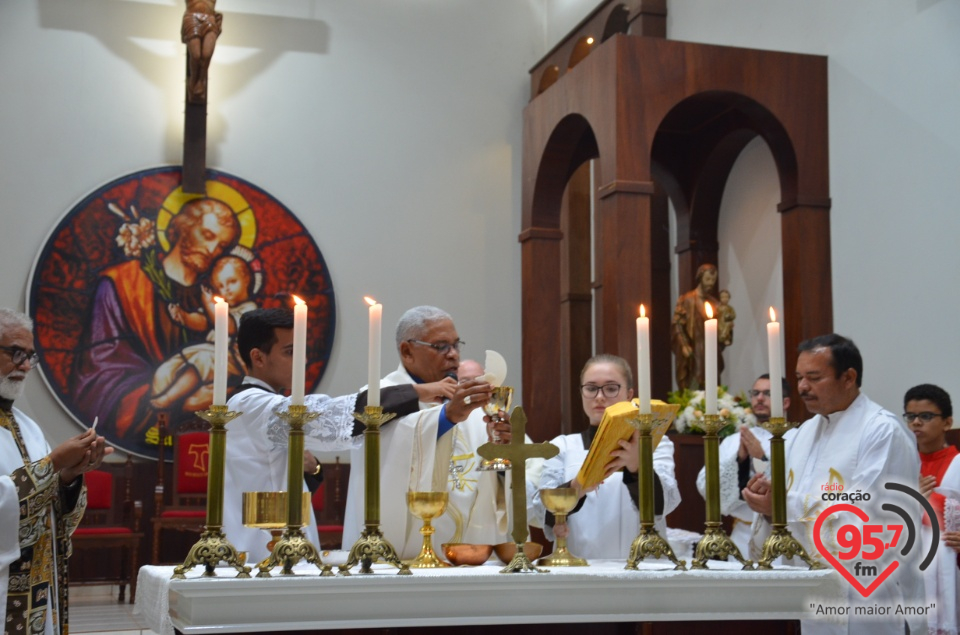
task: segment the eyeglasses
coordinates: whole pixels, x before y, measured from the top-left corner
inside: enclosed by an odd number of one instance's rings
[[[905,422],[909,424],[916,419],[918,419],[923,423],[928,423],[938,417],[942,417],[942,414],[938,413],[928,412],[914,413],[909,412],[903,413],[902,417]]]
[[[770,390],[758,390],[752,389],[748,391],[748,395],[752,398],[758,397],[762,395],[768,398],[772,395]]]
[[[459,353],[465,344],[463,340],[458,340],[452,343],[434,343],[413,339],[408,339],[407,342],[427,346],[435,350],[439,355],[447,355],[451,349],[455,349]]]
[[[25,361],[29,360],[31,366],[38,364],[39,356],[36,351],[28,351],[22,348],[18,347],[0,346],[0,350],[4,351],[10,356],[14,365],[20,365]]]
[[[580,386],[583,397],[590,399],[595,398],[601,390],[605,397],[610,398],[616,397],[620,393],[622,386],[619,384],[612,383],[601,386],[590,384]]]

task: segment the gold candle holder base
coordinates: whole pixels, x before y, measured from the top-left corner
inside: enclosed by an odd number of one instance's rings
[[[184,579],[186,572],[198,565],[203,565],[205,570],[201,577],[216,577],[215,568],[220,562],[225,562],[238,572],[237,578],[249,578],[251,568],[245,564],[236,548],[231,544],[222,531],[225,447],[225,425],[242,413],[229,411],[226,405],[212,406],[207,411],[199,411],[195,413],[210,424],[210,460],[208,472],[208,489],[206,517],[207,522],[199,539],[191,548],[182,564],[175,568],[171,579]]]
[[[439,559],[435,553],[432,544],[432,536],[435,532],[431,520],[443,514],[446,508],[449,496],[447,492],[407,492],[407,503],[411,513],[423,521],[423,525],[420,530],[422,538],[422,547],[419,555],[408,563],[410,568],[441,568],[448,567],[451,565]]]
[[[721,527],[719,465],[719,444],[718,433],[727,423],[718,415],[703,415],[701,425],[706,434],[704,440],[704,460],[706,480],[705,495],[706,517],[704,536],[697,545],[691,569],[708,569],[707,561],[712,558],[726,560],[728,556],[732,556],[743,565],[743,570],[753,570],[753,562],[744,558],[737,547]]]
[[[504,568],[500,570],[500,574],[519,573],[548,573],[550,570],[537,568],[524,552],[524,546],[523,542],[516,542],[516,553],[509,564]]]
[[[691,568],[695,570],[702,569],[708,569],[707,560],[712,559],[720,559],[725,560],[728,556],[732,556],[743,565],[743,570],[754,570],[753,562],[744,558],[735,544],[718,523],[714,522],[707,522],[703,538],[698,542]]]
[[[686,570],[686,560],[678,560],[668,542],[658,534],[652,524],[648,526],[641,526],[640,533],[632,542],[625,570],[638,570],[638,563],[648,556],[657,559],[665,557],[675,564],[674,570]]]
[[[380,528],[380,426],[395,417],[395,413],[384,413],[381,406],[366,406],[363,414],[355,413],[355,417],[366,426],[364,434],[365,444],[365,490],[364,494],[365,514],[365,528],[351,549],[346,562],[338,566],[340,576],[350,576],[350,568],[360,563],[360,574],[372,574],[372,565],[380,560],[399,568],[398,575],[412,575],[409,565],[401,561],[394,547],[384,537]]]
[[[773,561],[780,556],[789,558],[798,557],[808,565],[810,570],[823,569],[824,565],[811,558],[800,543],[785,526],[775,526],[771,533],[764,542],[762,555],[756,567],[761,570],[771,570]]]
[[[770,442],[771,493],[772,503],[771,518],[772,530],[770,535],[766,538],[757,568],[764,570],[772,569],[772,562],[779,556],[790,558],[799,557],[808,565],[811,570],[824,568],[824,565],[813,560],[807,553],[800,542],[792,535],[787,527],[784,442],[783,435],[797,425],[781,417],[772,417],[761,426],[773,435]]]
[[[303,511],[301,506],[290,504],[289,492],[303,492],[303,479],[304,427],[307,422],[318,418],[320,413],[308,411],[306,405],[290,405],[287,411],[278,413],[279,417],[288,423],[290,429],[288,439],[288,476],[287,525],[282,537],[274,546],[269,557],[258,564],[258,578],[272,577],[270,571],[277,566],[281,566],[280,575],[287,576],[294,575],[292,568],[302,560],[314,565],[321,570],[321,576],[333,576],[330,566],[323,563],[317,549],[306,537],[303,532]]]

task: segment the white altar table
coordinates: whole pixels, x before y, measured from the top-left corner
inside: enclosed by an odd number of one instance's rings
[[[814,598],[838,597],[844,591],[841,577],[832,570],[809,571],[797,568],[783,568],[770,571],[740,571],[737,563],[710,563],[710,571],[673,571],[668,561],[643,562],[637,572],[624,570],[624,561],[594,561],[586,568],[553,569],[549,574],[499,574],[503,565],[490,563],[480,567],[414,571],[413,576],[398,576],[392,566],[376,565],[374,575],[320,578],[317,568],[297,566],[297,576],[237,579],[232,568],[218,568],[216,578],[200,578],[201,567],[189,573],[187,580],[171,580],[173,567],[144,566],[139,573],[136,609],[149,628],[163,635],[171,635],[174,628],[185,634],[460,625],[707,620],[770,620],[803,618]]]

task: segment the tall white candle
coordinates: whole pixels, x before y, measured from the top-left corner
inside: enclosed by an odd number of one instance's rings
[[[713,415],[717,414],[718,388],[718,379],[717,375],[718,367],[717,338],[717,319],[713,318],[713,311],[709,302],[705,302],[705,311],[708,318],[705,322],[705,390],[706,414]]]
[[[767,325],[768,355],[768,361],[770,381],[770,397],[771,417],[784,417],[781,371],[781,352],[780,325],[776,320],[776,314],[773,307],[769,309],[770,321]]]
[[[213,405],[221,406],[226,404],[226,393],[228,373],[227,357],[228,353],[229,325],[229,306],[223,298],[215,297],[215,355],[213,397]]]
[[[651,412],[650,357],[649,330],[649,318],[645,316],[644,304],[640,304],[640,317],[636,319],[637,342],[637,358],[638,390],[639,412],[644,415]]]
[[[373,298],[365,297],[365,301],[369,304],[368,368],[368,396],[367,405],[372,406],[380,406],[380,375],[381,353],[381,335],[382,305],[376,302]]]
[[[307,322],[308,308],[304,301],[297,296],[293,296],[295,302],[294,311],[293,356],[292,362],[293,366],[291,392],[291,405],[303,405],[304,401],[305,379]]]

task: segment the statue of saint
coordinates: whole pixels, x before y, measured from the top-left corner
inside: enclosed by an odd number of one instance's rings
[[[186,9],[182,18],[181,36],[182,42],[187,45],[189,75],[188,80],[188,100],[193,103],[206,103],[207,72],[217,39],[222,29],[222,14],[215,12],[216,0],[186,0]]]
[[[718,314],[718,343],[724,347],[732,345],[733,340],[734,322],[736,318],[736,311],[729,303],[731,295],[728,290],[724,289],[719,292],[719,300],[720,304],[717,308]]]
[[[735,317],[735,311],[727,304],[725,309],[717,297],[718,270],[714,264],[704,264],[698,268],[696,276],[697,287],[679,296],[675,309],[672,325],[671,342],[676,362],[676,380],[678,389],[688,388],[694,390],[703,388],[705,381],[705,372],[704,368],[705,348],[704,342],[705,334],[704,323],[707,318],[704,307],[704,302],[710,302],[719,327],[728,326],[725,336],[718,335],[718,353],[722,353],[724,347],[732,342],[732,322]],[[718,378],[723,369],[723,358],[718,354]]]

